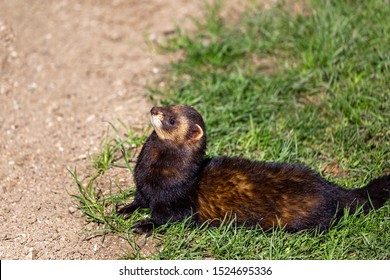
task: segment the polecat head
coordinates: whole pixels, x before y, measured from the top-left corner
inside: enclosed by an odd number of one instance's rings
[[[204,143],[206,142],[205,125],[201,115],[193,108],[189,106],[180,106],[157,107],[153,107],[151,110],[150,120],[158,137],[162,140],[169,140],[179,144]]]

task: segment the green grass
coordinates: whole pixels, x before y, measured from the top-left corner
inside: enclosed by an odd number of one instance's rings
[[[376,177],[390,171],[390,24],[390,3],[385,0],[358,1],[310,1],[309,13],[304,15],[292,15],[281,5],[267,11],[253,9],[243,14],[238,22],[231,22],[219,16],[219,5],[207,6],[205,17],[197,20],[197,31],[190,33],[181,29],[160,48],[169,52],[183,51],[183,58],[173,63],[167,75],[165,88],[151,87],[150,95],[162,99],[161,104],[185,104],[195,106],[201,113],[206,121],[208,137],[208,155],[238,155],[258,160],[302,163],[320,172],[330,180],[348,188],[359,187]],[[347,213],[342,220],[325,233],[306,231],[293,234],[277,229],[265,232],[260,229],[248,229],[227,225],[216,228],[190,228],[185,221],[156,231],[153,238],[141,239],[132,233],[129,225],[149,214],[146,210],[138,212],[129,220],[125,221],[115,216],[117,204],[129,202],[134,194],[134,186],[121,186],[106,179],[106,170],[124,168],[131,173],[137,150],[142,144],[144,136],[137,136],[126,128],[126,137],[112,125],[114,136],[109,136],[103,141],[102,150],[91,163],[97,172],[85,182],[81,182],[75,171],[71,172],[80,191],[74,196],[80,208],[90,220],[100,225],[97,233],[123,235],[133,249],[124,253],[124,258],[173,259],[390,259],[390,204],[365,216]],[[153,246],[153,250],[145,250],[148,244]]]

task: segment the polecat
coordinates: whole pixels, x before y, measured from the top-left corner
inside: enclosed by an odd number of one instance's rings
[[[348,190],[326,180],[314,171],[306,167],[294,164],[251,161],[243,158],[230,157],[205,158],[206,144],[205,124],[201,116],[194,108],[187,106],[152,107],[150,118],[154,130],[148,138],[139,155],[135,168],[136,195],[133,202],[119,210],[118,214],[127,217],[138,208],[151,208],[151,219],[141,221],[134,226],[135,232],[150,232],[155,227],[170,222],[180,221],[190,216],[197,225],[207,222],[213,226],[217,226],[227,217],[234,218],[237,224],[248,226],[258,225],[265,230],[279,225],[289,231],[297,231],[314,228],[327,228],[333,220],[341,217],[345,208],[353,212],[361,205],[365,213],[372,209],[382,207],[390,195],[390,175],[386,175],[373,180],[364,188]]]

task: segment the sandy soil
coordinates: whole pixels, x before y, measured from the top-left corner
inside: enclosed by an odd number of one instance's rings
[[[81,172],[90,164],[89,156],[96,152],[108,126],[105,121],[115,122],[119,118],[131,127],[143,127],[147,122],[147,113],[151,106],[146,96],[146,84],[158,77],[164,64],[168,63],[169,57],[157,54],[146,42],[145,37],[154,40],[160,40],[165,33],[174,30],[175,24],[187,24],[189,15],[200,15],[200,1],[179,0],[173,1],[154,0],[150,1],[123,0],[79,1],[75,0],[26,2],[22,0],[0,1],[0,177],[0,259],[116,259],[122,252],[125,242],[116,237],[111,237],[102,242],[101,238],[90,238],[82,233],[86,225],[83,217],[75,207],[69,193],[75,191],[76,187],[66,168],[76,168]]]

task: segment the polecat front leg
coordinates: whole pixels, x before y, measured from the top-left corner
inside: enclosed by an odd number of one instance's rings
[[[134,224],[132,227],[134,233],[141,234],[146,233],[146,235],[147,237],[151,235],[155,226],[154,222],[150,219],[145,219]]]
[[[123,217],[123,219],[127,219],[131,217],[131,216],[137,209],[144,208],[148,208],[148,206],[145,200],[140,195],[136,195],[134,201],[131,203],[121,208],[117,211],[117,215]],[[146,233],[149,237],[155,227],[155,224],[152,219],[147,219],[139,221],[132,226],[133,232],[139,234]]]
[[[117,215],[123,217],[123,219],[127,219],[132,215],[134,211],[142,207],[135,202],[137,201],[133,201],[133,202],[121,208],[117,211]]]
[[[136,194],[134,199],[130,204],[126,205],[118,210],[117,211],[117,215],[123,217],[124,219],[128,219],[134,212],[135,211],[140,208],[148,208],[148,206],[145,199],[141,198],[143,197],[137,193]]]

